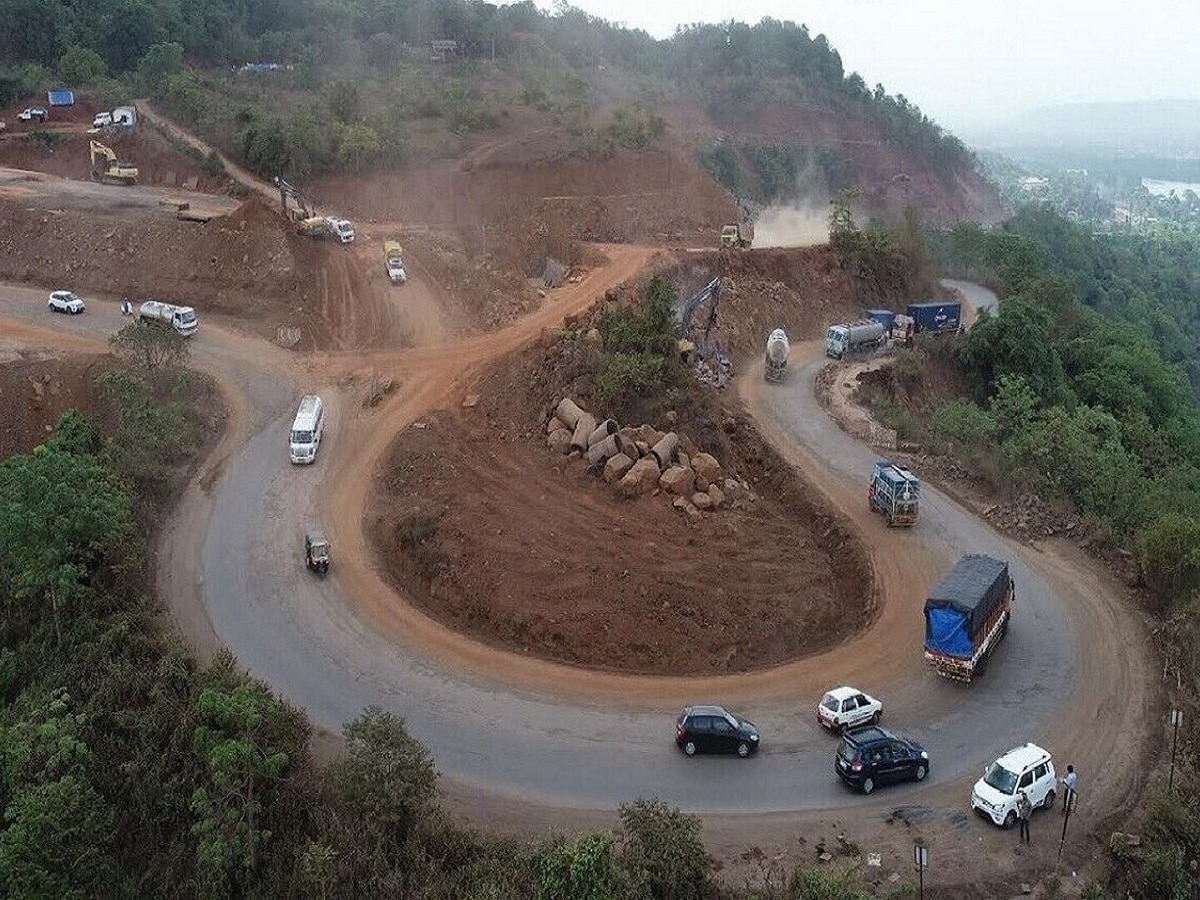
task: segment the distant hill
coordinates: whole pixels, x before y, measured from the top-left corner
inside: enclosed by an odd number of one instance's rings
[[[90,88],[100,97],[152,96],[157,106],[266,178],[282,175],[304,185],[328,178],[394,176],[450,161],[477,169],[608,159],[628,150],[622,169],[635,165],[637,155],[666,153],[706,172],[745,207],[809,201],[822,208],[833,191],[858,187],[869,210],[893,212],[916,206],[931,219],[994,218],[999,206],[962,143],[907,99],[846,70],[830,39],[799,24],[766,18],[754,25],[737,22],[684,27],[664,41],[605,21],[564,4],[546,13],[529,1],[502,5],[476,0],[294,0],[283,3],[198,0],[180,6],[179,15],[153,15],[153,5],[73,0],[0,0],[0,10],[15,26],[0,33],[0,100],[12,103],[50,85]]]
[[[975,145],[998,148],[1020,146],[1067,146],[1096,149],[1100,148],[1142,153],[1171,153],[1194,152],[1200,141],[1200,99],[1164,99],[1145,101],[1060,104],[1032,109],[1004,123],[971,130],[964,135]]]

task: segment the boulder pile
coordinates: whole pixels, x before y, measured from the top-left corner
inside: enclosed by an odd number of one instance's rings
[[[730,508],[738,509],[757,500],[747,483],[726,472],[715,456],[698,450],[687,436],[673,431],[663,432],[650,425],[621,428],[613,418],[600,420],[569,398],[564,398],[556,406],[545,427],[547,446],[552,452],[585,461],[589,470],[603,478],[618,496],[629,499],[644,495],[664,496],[671,499],[674,507],[692,520],[702,518],[702,512]]]

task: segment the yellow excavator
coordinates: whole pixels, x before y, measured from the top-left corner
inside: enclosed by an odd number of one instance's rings
[[[132,185],[137,183],[139,173],[137,168],[126,163],[118,161],[116,153],[109,147],[93,139],[90,143],[90,151],[93,179],[105,183],[127,185]]]

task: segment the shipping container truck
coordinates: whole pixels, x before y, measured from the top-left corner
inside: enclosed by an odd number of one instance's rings
[[[936,333],[957,331],[961,323],[961,303],[957,301],[933,301],[908,304],[905,312],[913,319],[913,332],[918,334],[929,332]]]

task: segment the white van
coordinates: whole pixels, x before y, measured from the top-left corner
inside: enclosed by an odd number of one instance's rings
[[[1017,820],[1017,807],[1018,791],[1025,791],[1033,807],[1049,809],[1054,804],[1056,777],[1050,753],[1035,744],[1027,743],[1005,753],[986,769],[983,777],[975,785],[972,792],[972,805],[975,811],[991,819],[997,825],[1010,829]]]
[[[322,399],[316,395],[306,395],[302,397],[290,432],[289,445],[290,461],[295,464],[308,464],[314,462],[319,447],[324,425],[324,413]]]

